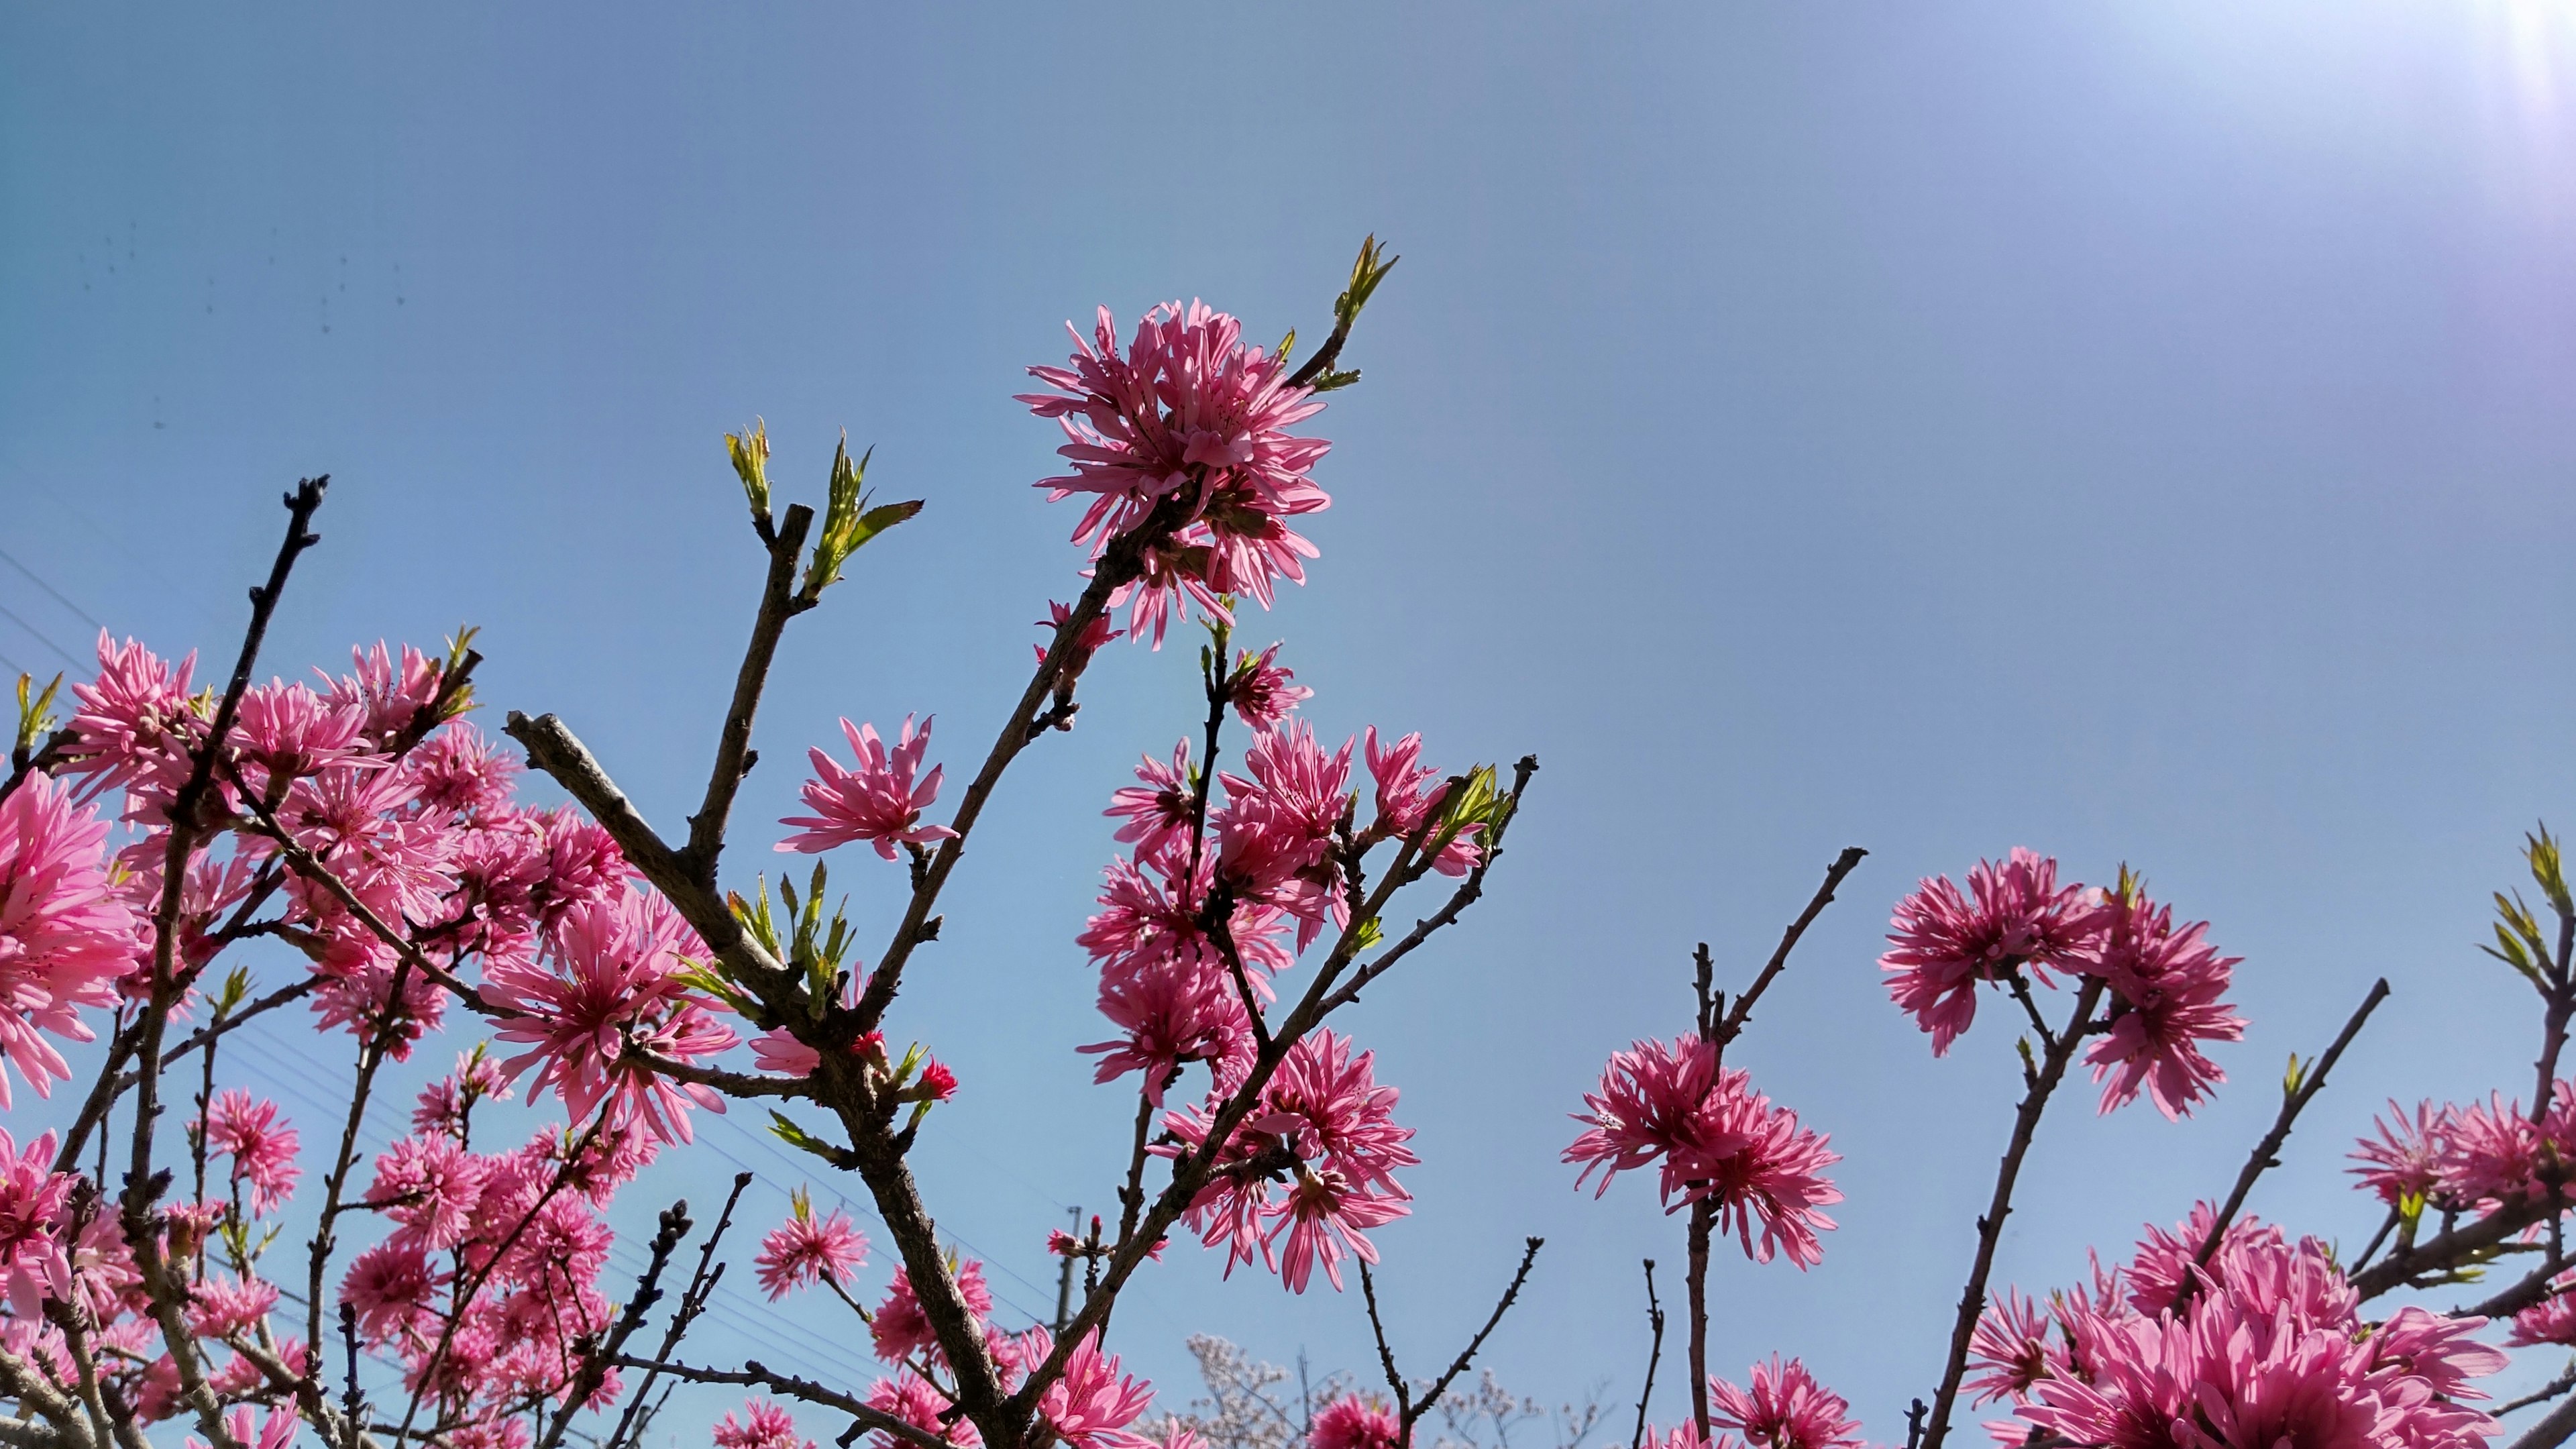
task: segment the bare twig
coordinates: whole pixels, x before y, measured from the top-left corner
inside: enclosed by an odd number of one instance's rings
[[[2019,1172],[2049,1098],[2063,1078],[2076,1048],[2095,1025],[2092,1016],[2105,988],[2101,977],[2087,977],[2068,1021],[2047,1050],[2022,1099],[1986,1214],[1978,1219],[1978,1244],[1969,1279],[1964,1288],[1940,1385],[1923,1438],[1923,1449],[1941,1449],[1960,1387],[1974,1330],[1986,1304],[1985,1292]]]
[[[787,620],[815,604],[798,596],[794,588],[795,570],[814,515],[810,507],[798,503],[787,508],[774,537],[763,538],[770,561],[753,630],[742,660],[701,807],[691,818],[688,843],[679,853],[679,864],[710,894],[716,890],[718,864],[733,798],[755,759],[748,749],[757,709]]]
[[[2205,1269],[2219,1249],[2227,1229],[2262,1173],[2277,1163],[2277,1155],[2306,1105],[2323,1089],[2328,1075],[2378,1005],[2391,993],[2386,979],[2377,980],[2326,1051],[2300,1079],[2285,1085],[2283,1100],[2275,1121],[2248,1158],[2226,1200],[2219,1209],[2194,1258],[2194,1269]],[[2202,1275],[2197,1271],[2184,1275],[2172,1304],[2176,1314],[2189,1300]]]
[[[776,1373],[754,1360],[738,1371],[699,1367],[677,1362],[618,1355],[615,1364],[697,1383],[758,1387],[846,1413],[870,1429],[882,1431],[924,1449],[955,1449],[952,1445],[904,1420],[876,1409],[848,1395],[800,1377]]]
[[[697,1317],[702,1312],[725,1268],[714,1256],[729,1227],[735,1208],[754,1176],[746,1170],[737,1175],[714,1227],[701,1249],[701,1257],[654,1357],[656,1362],[669,1360]],[[617,1449],[629,1440],[630,1432],[641,1433],[641,1418],[647,1415],[644,1403],[659,1376],[659,1370],[648,1370],[601,1449]]]
[[[1647,1428],[1647,1420],[1666,1322],[1665,1315],[1658,1302],[1654,1285],[1654,1260],[1645,1258],[1643,1265],[1652,1338],[1643,1387],[1637,1409],[1636,1426],[1632,1436],[1632,1449],[1643,1449]]]
[[[1797,918],[1787,927],[1777,948],[1754,981],[1736,996],[1717,1037],[1720,1050],[1742,1032],[1758,999],[1785,968],[1791,953],[1810,925],[1834,899],[1837,888],[1869,852],[1859,847],[1845,847],[1827,870],[1823,883]]]

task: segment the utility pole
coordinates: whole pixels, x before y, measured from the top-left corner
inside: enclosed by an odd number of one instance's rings
[[[1070,1321],[1071,1307],[1070,1297],[1074,1274],[1075,1255],[1067,1251],[1060,1266],[1059,1287],[1053,1327],[1056,1334],[1061,1336]],[[1071,1220],[1072,1235],[1078,1238],[1082,1220],[1079,1205],[1068,1209]]]

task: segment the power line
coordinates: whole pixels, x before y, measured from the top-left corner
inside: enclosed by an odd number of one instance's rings
[[[5,562],[35,583],[43,591],[94,627],[104,630],[106,626],[32,570],[4,550],[0,550],[0,562]]]
[[[58,644],[27,620],[4,606],[0,606],[0,617],[5,617],[16,623],[27,633],[77,668],[82,667],[82,661]]]

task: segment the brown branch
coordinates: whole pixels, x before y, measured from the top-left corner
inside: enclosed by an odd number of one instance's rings
[[[1649,1305],[1649,1319],[1652,1335],[1649,1358],[1637,1410],[1636,1425],[1632,1437],[1632,1449],[1643,1449],[1648,1424],[1647,1420],[1666,1322],[1666,1317],[1657,1299],[1654,1284],[1654,1261],[1646,1258],[1643,1262],[1645,1284]]]
[[[1971,1339],[1986,1303],[1985,1292],[2018,1174],[2048,1100],[2061,1081],[2076,1049],[2095,1024],[2092,1016],[2105,988],[2101,977],[2087,977],[2067,1023],[2043,1057],[2040,1069],[2032,1075],[2020,1106],[1986,1214],[1978,1218],[1978,1244],[1968,1282],[1964,1288],[1941,1381],[1923,1441],[1923,1449],[1941,1449],[1964,1374]]]
[[[1466,1370],[1489,1336],[1514,1304],[1532,1269],[1534,1261],[1544,1242],[1539,1236],[1525,1238],[1524,1251],[1515,1273],[1488,1318],[1466,1346],[1413,1407],[1410,1418],[1405,1425],[1405,1442],[1409,1444],[1411,1424],[1435,1405],[1451,1383]]]
[[[2576,1433],[2576,1397],[2563,1402],[2514,1441],[2510,1449],[2554,1449]]]
[[[2386,1259],[2350,1277],[2360,1301],[2367,1301],[2401,1287],[2409,1286],[2485,1256],[2529,1226],[2553,1216],[2566,1206],[2563,1194],[2555,1193],[2538,1199],[2520,1199],[2500,1205],[2474,1222],[2448,1229],[2427,1240],[2394,1249]]]
[[[1503,838],[1525,788],[1538,769],[1536,755],[1525,755],[1516,763],[1514,780],[1508,795],[1513,807],[1500,824],[1481,837],[1478,862],[1440,910],[1418,922],[1399,943],[1353,973],[1348,983],[1322,1001],[1323,1015],[1357,1000],[1364,989],[1481,898],[1485,875],[1502,854]],[[1429,869],[1428,864],[1415,864],[1408,875],[1401,857],[1379,889],[1380,898],[1390,893],[1388,887],[1408,883]],[[1353,916],[1354,927],[1364,918]],[[1294,1041],[1294,1034],[1281,1033]]]
[[[126,1236],[179,1379],[182,1399],[195,1411],[199,1426],[215,1449],[241,1449],[224,1422],[220,1404],[205,1380],[201,1360],[185,1323],[186,1288],[171,1279],[153,1220],[153,1204],[162,1187],[153,1169],[154,1128],[159,1112],[161,1038],[181,988],[176,961],[178,925],[190,859],[209,822],[202,819],[222,756],[277,603],[297,557],[320,539],[307,529],[328,485],[326,477],[303,480],[285,500],[290,519],[266,584],[251,589],[252,616],[230,680],[202,742],[192,752],[192,771],[169,805],[161,896],[154,918],[154,959],[149,992],[134,1050],[143,1064],[137,1089],[131,1163],[120,1206]],[[101,1074],[114,1076],[112,1063]]]
[[[799,504],[788,507],[774,537],[764,537],[770,561],[753,630],[742,660],[701,807],[691,818],[688,844],[678,852],[679,863],[710,895],[716,891],[718,859],[724,847],[730,809],[739,785],[757,759],[748,750],[756,713],[780,638],[789,619],[815,605],[813,600],[799,598],[794,589],[795,570],[814,514],[809,506]]]
[[[739,1371],[699,1367],[671,1361],[639,1358],[620,1354],[615,1361],[619,1365],[697,1383],[757,1387],[845,1413],[871,1429],[883,1431],[924,1449],[956,1449],[952,1445],[904,1420],[874,1408],[851,1396],[800,1377],[775,1373],[753,1359]]]
[[[1197,1149],[1175,1160],[1173,1174],[1133,1234],[1125,1240],[1046,1361],[997,1412],[1005,1419],[1024,1423],[1044,1389],[1060,1375],[1070,1348],[1100,1324],[1118,1293],[1213,1174],[1225,1144],[1255,1106],[1289,1049],[1332,1011],[1352,998],[1332,990],[1359,950],[1363,931],[1407,878],[1402,870],[1390,870],[1363,910],[1354,913],[1297,1004],[1275,1030],[1271,1050],[1258,1054],[1241,1085],[1213,1114],[1206,1137]],[[1411,948],[1456,917],[1481,889],[1482,875],[1502,853],[1505,833],[1538,766],[1535,755],[1520,760],[1500,823],[1485,835],[1482,859],[1442,913],[1421,925],[1393,957]],[[1393,964],[1387,956],[1379,958],[1379,968]]]
[[[2328,1074],[2376,1008],[2391,993],[2386,979],[2378,979],[2325,1052],[2295,1087],[2285,1085],[2284,1097],[2275,1121],[2249,1157],[2195,1255],[2194,1269],[2205,1269],[2219,1249],[2227,1229],[2265,1169],[2278,1165],[2277,1155],[2306,1105],[2323,1089]],[[2203,1276],[2195,1271],[2182,1277],[2172,1306],[2177,1315]]]
[[[641,1327],[646,1315],[662,1296],[659,1281],[677,1247],[692,1226],[684,1199],[662,1212],[650,1244],[647,1267],[638,1277],[636,1290],[605,1340],[585,1345],[578,1372],[542,1436],[537,1439],[535,1449],[557,1449],[574,1418],[603,1385],[608,1366],[622,1355],[626,1343]],[[792,508],[789,520],[792,527],[795,521]]]
[[[1706,1285],[1716,1208],[1704,1198],[1693,1200],[1686,1232],[1686,1283],[1690,1333],[1688,1349],[1694,1423],[1703,1442],[1711,1441],[1707,1356],[1707,1330],[1709,1319],[1706,1298]]]
[[[728,1229],[735,1208],[754,1176],[747,1170],[737,1175],[713,1229],[702,1247],[700,1259],[654,1357],[657,1362],[669,1360],[693,1323],[703,1311],[726,1267],[713,1258]],[[639,1417],[645,1413],[644,1402],[659,1377],[659,1369],[648,1370],[601,1449],[614,1449],[627,1440],[630,1430],[640,1432]]]
[[[2576,1388],[2576,1359],[2571,1359],[2569,1365],[2558,1375],[2540,1389],[2522,1397],[2499,1405],[2492,1413],[2500,1419],[2503,1415],[2556,1398]]]
[[[1792,951],[1812,923],[1833,900],[1839,886],[1869,852],[1859,847],[1844,848],[1826,872],[1823,883],[1797,918],[1787,927],[1777,948],[1755,980],[1736,997],[1719,1032],[1718,1044],[1721,1050],[1743,1031],[1756,1002],[1785,968]]]

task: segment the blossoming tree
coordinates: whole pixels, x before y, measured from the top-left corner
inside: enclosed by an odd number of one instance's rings
[[[94,679],[19,691],[20,723],[0,803],[0,1105],[77,1080],[52,1131],[0,1130],[0,1442],[37,1449],[140,1449],[174,1435],[228,1449],[630,1446],[675,1385],[753,1394],[716,1427],[724,1449],[800,1449],[799,1416],[883,1449],[1191,1448],[1190,1420],[1147,1421],[1152,1394],[1105,1346],[1120,1293],[1181,1235],[1299,1291],[1357,1285],[1376,1326],[1373,1230],[1410,1210],[1398,1173],[1419,1161],[1349,1007],[1478,900],[1537,764],[1443,770],[1413,732],[1319,740],[1280,649],[1235,650],[1233,620],[1318,556],[1293,521],[1327,506],[1311,432],[1353,326],[1394,261],[1369,243],[1312,354],[1245,344],[1237,320],[1198,304],[1155,307],[1123,341],[1108,312],[1022,403],[1062,427],[1068,471],[1037,486],[1080,503],[1085,582],[1047,612],[1029,679],[951,807],[929,716],[843,725],[846,758],[820,746],[778,853],[844,856],[903,901],[895,933],[866,959],[824,875],[722,869],[774,650],[862,548],[922,506],[871,503],[864,456],[836,455],[823,508],[774,504],[761,428],[728,439],[762,563],[760,600],[697,811],[676,834],[654,828],[562,718],[508,713],[509,750],[475,727],[471,633],[436,654],[375,645],[318,687],[258,678],[264,641],[327,490],[301,482],[230,672],[201,689],[195,664],[103,635]],[[2127,875],[2090,890],[2025,851],[1902,901],[1884,964],[1894,999],[1948,1052],[1991,993],[2022,1014],[2025,1085],[1955,1324],[1906,1420],[1909,1449],[1941,1449],[1964,1395],[2005,1406],[2002,1441],[2049,1446],[2473,1446],[2499,1433],[2471,1383],[2505,1361],[2479,1333],[2508,1315],[2510,1345],[2576,1342],[2563,1230],[2576,1101],[2556,1066],[2576,1004],[2576,913],[2545,833],[2528,850],[2555,929],[2506,897],[2496,952],[2539,990],[2544,1042],[2533,1099],[2399,1111],[2358,1154],[2386,1226],[2355,1262],[2243,1214],[2246,1195],[2381,993],[2314,1064],[2293,1069],[2279,1118],[2229,1195],[2080,1286],[2038,1298],[1989,1285],[1998,1235],[2042,1115],[2080,1054],[2112,1111],[2142,1097],[2178,1117],[2224,1080],[2200,1044],[2236,1038],[2228,959]],[[1107,801],[1116,845],[1094,914],[1071,935],[1099,969],[1096,1081],[1135,1100],[1114,1218],[1050,1242],[1083,1285],[1055,1324],[1002,1324],[980,1266],[942,1240],[908,1159],[958,1080],[899,1027],[898,996],[987,805],[1019,758],[1074,722],[1088,661],[1122,634],[1160,645],[1195,622],[1205,714]],[[1564,1158],[1601,1184],[1649,1164],[1685,1230],[1690,1416],[1669,1430],[1648,1423],[1665,1319],[1646,1265],[1653,1340],[1631,1446],[1832,1449],[1858,1442],[1848,1406],[1792,1358],[1755,1365],[1743,1387],[1705,1362],[1713,1249],[1813,1266],[1839,1199],[1828,1140],[1723,1058],[1863,853],[1846,851],[1761,971],[1729,996],[1702,947],[1690,1030],[1613,1057]],[[777,1134],[875,1206],[885,1243],[800,1191],[752,1263],[763,1292],[831,1294],[865,1325],[882,1373],[846,1384],[693,1357],[686,1345],[722,1274],[742,1180],[709,1225],[671,1205],[632,1283],[608,1281],[610,1201],[727,1102],[768,1107]],[[222,1049],[247,1021],[305,1010],[355,1061],[347,1115],[307,1137]],[[1401,1449],[1467,1369],[1535,1265],[1535,1238],[1481,1330],[1438,1375],[1408,1377],[1377,1332],[1386,1393],[1339,1393],[1312,1417],[1315,1449]],[[432,1051],[455,1067],[417,1096],[403,1137],[369,1159],[359,1128],[389,1066]],[[2457,1313],[2370,1305],[2511,1258],[2518,1280]],[[2544,1449],[2576,1430],[2570,1379],[2522,1440]],[[282,944],[300,967],[274,980],[231,957],[258,938]],[[547,810],[517,796],[531,766],[578,803]],[[514,1095],[548,1116],[522,1141],[492,1109]],[[280,1241],[290,1203],[314,1224],[303,1242]],[[863,1288],[873,1248],[892,1260],[880,1290]]]

